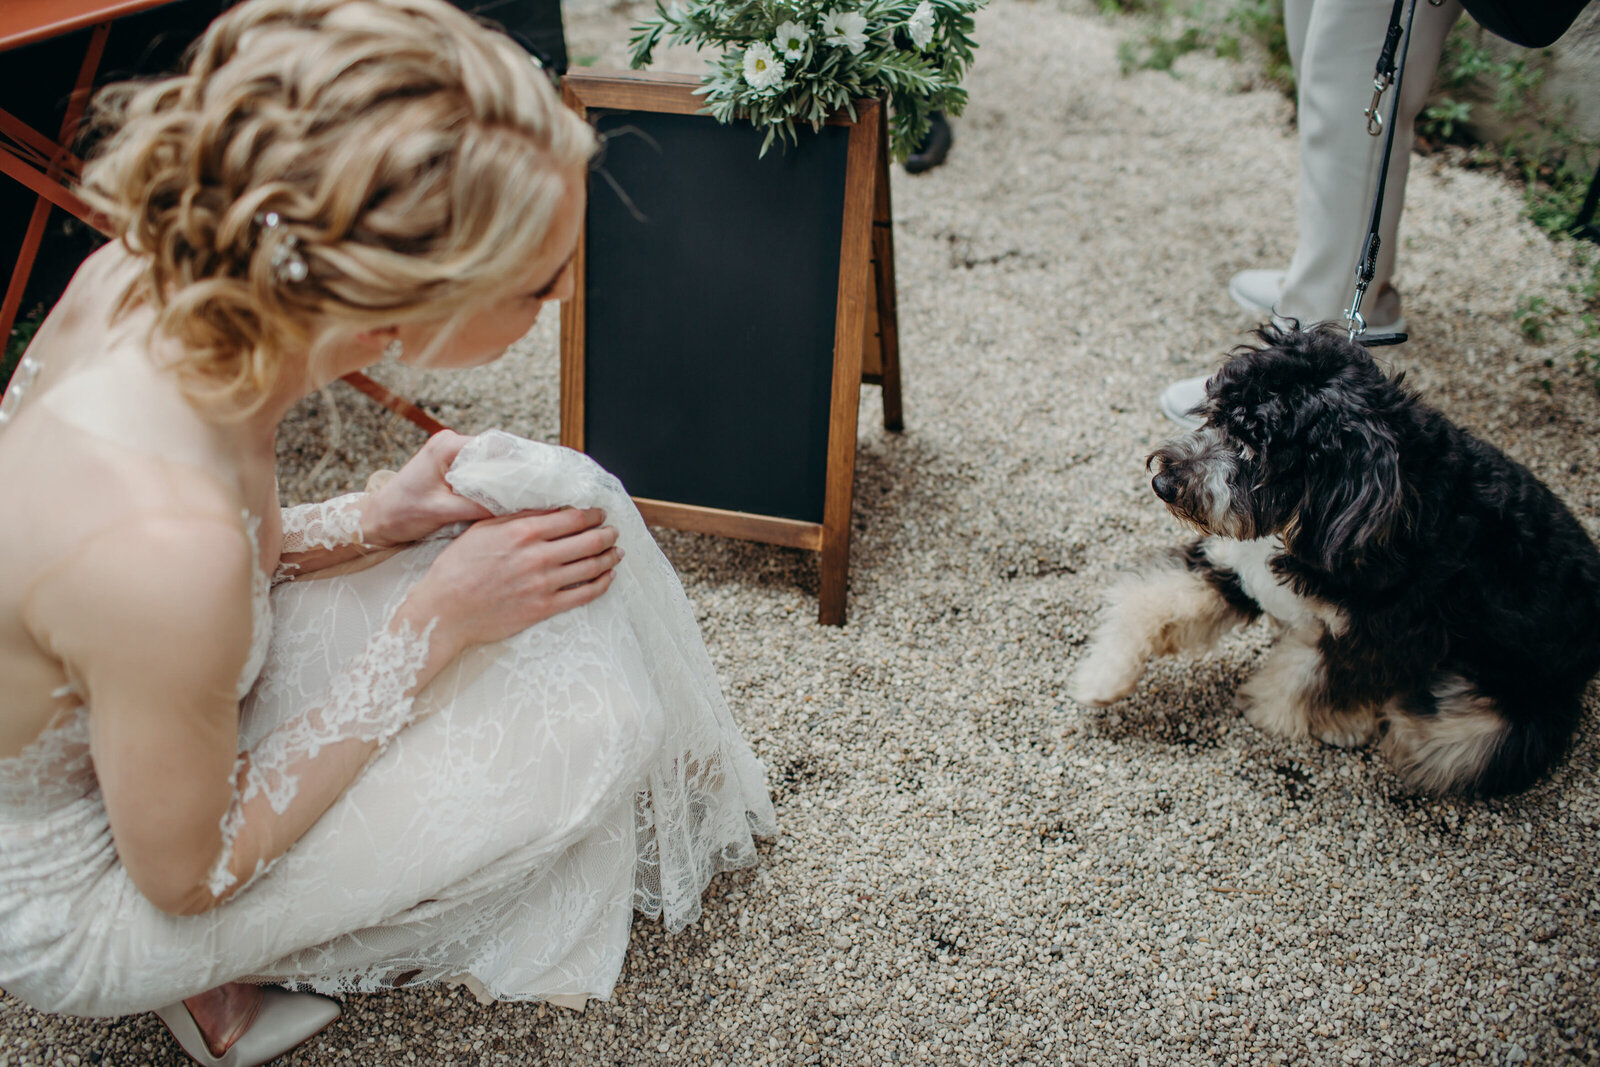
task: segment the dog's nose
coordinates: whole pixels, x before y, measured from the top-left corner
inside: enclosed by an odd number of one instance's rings
[[[1180,485],[1179,480],[1164,469],[1154,476],[1152,483],[1152,487],[1157,496],[1163,501],[1170,504],[1177,498]]]

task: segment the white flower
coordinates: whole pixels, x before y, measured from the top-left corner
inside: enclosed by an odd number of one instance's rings
[[[867,41],[867,19],[858,12],[830,11],[823,16],[821,28],[827,44],[848,49],[852,55],[859,55],[865,48]]]
[[[786,21],[778,26],[775,32],[774,47],[787,59],[793,61],[803,60],[805,53],[805,44],[810,35],[806,27],[793,21]]]
[[[912,42],[918,50],[925,50],[932,39],[934,32],[934,19],[932,7],[928,0],[921,0],[914,12],[908,20],[907,29]]]
[[[785,69],[782,63],[767,44],[758,42],[749,46],[744,54],[743,65],[744,78],[751,87],[759,91],[767,91],[780,85],[783,80]]]

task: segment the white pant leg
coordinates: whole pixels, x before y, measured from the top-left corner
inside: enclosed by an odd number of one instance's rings
[[[1363,112],[1372,98],[1374,69],[1387,29],[1393,0],[1286,0],[1286,24],[1292,53],[1298,36],[1303,40],[1297,62],[1300,176],[1297,245],[1276,311],[1304,322],[1341,321],[1354,287],[1354,272],[1368,224],[1384,139],[1367,134]],[[1380,228],[1381,248],[1367,303],[1391,279],[1415,118],[1427,97],[1447,33],[1462,10],[1458,0],[1448,0],[1440,7],[1418,0]],[[1391,98],[1386,93],[1382,106],[1385,113]]]
[[[1300,73],[1302,69],[1306,37],[1315,0],[1284,0],[1284,16],[1287,46],[1291,66],[1296,75],[1297,85],[1300,85]]]

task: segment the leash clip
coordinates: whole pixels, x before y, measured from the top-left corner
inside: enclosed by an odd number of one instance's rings
[[[1373,82],[1374,91],[1371,103],[1363,113],[1367,119],[1366,128],[1369,135],[1376,137],[1382,134],[1384,127],[1384,119],[1379,109],[1382,98],[1392,82],[1392,74],[1383,74],[1375,77]]]
[[[1367,330],[1367,323],[1360,310],[1367,289],[1375,274],[1381,241],[1374,222],[1366,240],[1355,271],[1355,286],[1350,307],[1345,312],[1348,334],[1346,339],[1355,342]]]
[[[1351,308],[1346,310],[1345,317],[1348,341],[1359,343],[1358,339],[1367,331],[1367,322],[1359,310],[1359,293]]]

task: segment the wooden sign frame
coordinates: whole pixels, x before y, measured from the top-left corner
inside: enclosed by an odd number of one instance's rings
[[[811,550],[820,552],[819,622],[838,626],[845,622],[860,383],[881,385],[886,429],[903,429],[885,105],[879,100],[857,101],[855,119],[841,112],[828,120],[830,125],[849,126],[836,310],[823,520],[819,523],[640,497],[632,498],[648,524]],[[569,71],[562,83],[563,99],[583,118],[592,109],[691,115],[704,114],[699,76],[585,69]],[[561,307],[561,444],[585,452],[586,304],[587,220],[573,261],[575,292]]]

